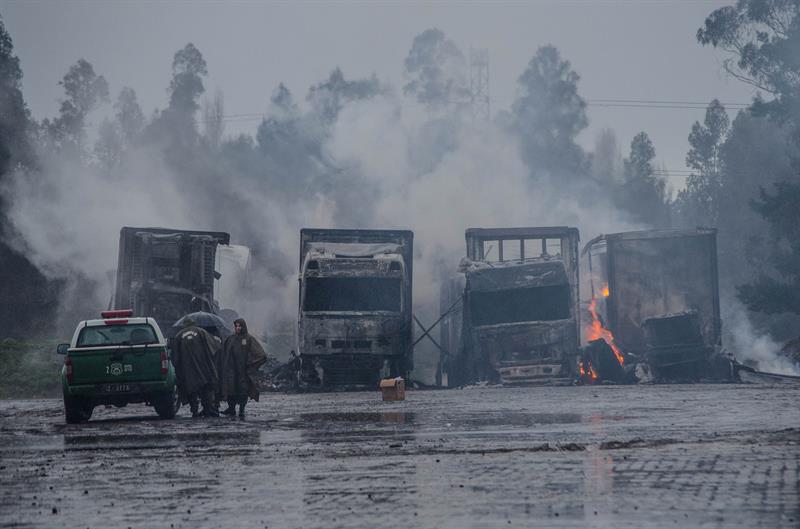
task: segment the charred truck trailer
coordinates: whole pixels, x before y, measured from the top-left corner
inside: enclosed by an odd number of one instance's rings
[[[716,229],[699,229],[691,230],[655,230],[602,235],[587,243],[583,251],[587,255],[596,314],[604,327],[612,333],[616,344],[624,355],[631,355],[648,363],[656,379],[689,379],[725,373],[724,360],[717,355],[721,344],[721,333],[716,244]]]
[[[162,329],[167,330],[171,325],[185,314],[196,311],[216,312],[216,303],[214,297],[214,281],[220,275],[214,270],[216,253],[218,244],[229,245],[230,234],[222,232],[192,231],[157,228],[144,228],[122,227],[120,235],[117,274],[113,308],[130,308],[139,317],[153,317]]]
[[[573,381],[579,346],[579,231],[574,227],[538,227],[534,228],[472,229],[466,231],[467,258],[463,260],[458,274],[443,286],[440,300],[443,317],[441,331],[442,353],[438,378],[442,384],[450,387],[483,380],[508,384],[567,384]]]
[[[301,234],[300,255],[299,320],[298,343],[305,371],[314,369],[321,385],[377,385],[382,376],[406,376],[413,367],[412,334],[412,300],[413,232],[403,230],[302,229]]]

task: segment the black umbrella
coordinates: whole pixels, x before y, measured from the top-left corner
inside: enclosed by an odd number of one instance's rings
[[[187,326],[187,320],[191,320],[194,325],[203,328],[212,334],[219,336],[220,339],[224,340],[233,333],[228,327],[225,321],[219,316],[215,314],[201,311],[192,313],[185,315],[172,325],[169,332],[170,337],[174,337],[183,327]]]

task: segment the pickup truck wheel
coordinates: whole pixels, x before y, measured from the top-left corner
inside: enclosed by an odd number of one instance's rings
[[[160,418],[165,419],[174,419],[180,406],[180,399],[176,388],[170,393],[159,394],[153,401],[153,405]]]
[[[86,421],[88,421],[92,414],[93,406],[79,399],[72,397],[64,396],[65,421],[69,424],[74,424]]]

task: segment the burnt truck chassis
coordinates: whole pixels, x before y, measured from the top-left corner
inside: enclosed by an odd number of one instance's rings
[[[657,381],[684,381],[701,379],[730,379],[730,359],[721,354],[721,329],[715,229],[698,228],[693,230],[653,230],[602,235],[588,242],[582,252],[588,256],[593,293],[607,288],[603,306],[603,323],[612,333],[623,354],[632,360],[646,363]]]
[[[305,379],[327,388],[360,387],[375,387],[382,376],[407,376],[413,365],[411,294],[413,267],[413,233],[406,230],[358,230],[302,229],[301,234],[298,339]]]
[[[219,244],[230,245],[230,234],[222,232],[152,228],[123,227],[120,232],[118,263],[113,308],[132,308],[136,315],[153,317],[165,332],[184,314],[197,311],[216,312],[216,304],[214,298],[214,280],[218,277],[214,267],[216,249]]]
[[[578,273],[578,232],[576,228],[558,227],[535,228],[471,229],[466,230],[467,256],[461,267],[463,275],[452,278],[442,289],[441,309],[450,313],[442,320],[441,339],[444,346],[437,382],[441,384],[446,376],[448,386],[457,386],[478,381],[501,382],[506,385],[529,384],[569,384],[573,382],[579,346]],[[489,241],[497,241],[497,261],[487,260],[488,249],[483,244]],[[546,240],[557,241],[557,254],[550,255]],[[527,249],[525,242],[534,242],[542,246]]]

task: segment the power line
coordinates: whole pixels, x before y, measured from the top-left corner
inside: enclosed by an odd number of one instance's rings
[[[652,100],[624,99],[586,99],[587,104],[598,106],[638,106],[650,108],[699,108],[704,109],[709,106],[710,102],[690,101]],[[728,108],[747,108],[751,105],[750,103],[730,102],[720,102],[722,106]]]
[[[670,100],[634,99],[610,99],[601,98],[597,99],[584,99],[587,105],[594,106],[616,108],[644,108],[667,109],[697,109],[704,110],[709,106],[709,102]],[[236,114],[226,115],[222,117],[222,121],[243,121],[260,120],[266,116],[262,113],[242,113]],[[726,108],[732,108],[736,109],[749,108],[752,104],[741,102],[723,102],[722,105]],[[481,92],[482,97],[486,103],[486,109],[488,109],[488,103],[487,99],[498,101],[493,97],[489,98]],[[412,101],[404,101],[403,105],[420,106],[420,103]],[[203,120],[198,120],[198,122],[203,122]]]
[[[606,108],[676,109],[699,110],[704,110],[708,107],[708,103],[697,101],[663,100],[639,99],[604,99],[583,99],[588,106]],[[250,112],[224,115],[218,119],[225,123],[259,121],[265,119],[266,115],[262,112]],[[733,102],[724,102],[722,107],[733,109],[745,109],[750,107],[751,103]],[[489,110],[489,100],[497,102],[497,98],[491,98],[481,92],[485,107],[481,109],[484,113]],[[418,106],[422,104],[412,101],[404,101],[403,105]],[[97,128],[98,124],[87,124],[87,128]],[[209,120],[198,119],[197,123],[205,123]],[[488,63],[487,66],[487,84],[486,89],[488,92]]]

